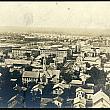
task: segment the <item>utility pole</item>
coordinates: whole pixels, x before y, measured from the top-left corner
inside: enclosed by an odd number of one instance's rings
[[[26,94],[27,88],[26,87],[22,87],[24,100],[23,101],[23,107],[26,108]]]

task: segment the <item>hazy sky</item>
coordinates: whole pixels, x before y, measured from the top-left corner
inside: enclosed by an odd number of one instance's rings
[[[101,2],[0,2],[0,26],[26,26],[45,27],[61,27],[86,28],[110,28],[110,3],[109,1],[103,2],[99,1]]]

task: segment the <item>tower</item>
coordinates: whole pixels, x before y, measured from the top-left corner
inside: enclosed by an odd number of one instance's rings
[[[76,44],[76,50],[75,51],[79,53],[81,50],[80,40],[78,40]]]
[[[43,70],[46,71],[46,57],[44,55],[43,62]]]

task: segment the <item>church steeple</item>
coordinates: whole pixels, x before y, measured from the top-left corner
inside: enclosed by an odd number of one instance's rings
[[[44,55],[43,62],[43,70],[46,71],[46,57]]]
[[[76,45],[75,49],[76,47],[75,51],[79,53],[81,51],[81,47],[80,40],[78,40],[76,44]]]

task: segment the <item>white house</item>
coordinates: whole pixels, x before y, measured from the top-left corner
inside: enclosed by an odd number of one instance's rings
[[[64,91],[64,89],[63,84],[59,83],[53,86],[53,94],[61,95]]]
[[[80,87],[76,89],[76,98],[74,98],[74,107],[77,108],[86,108],[86,104],[85,91],[83,88]]]
[[[110,100],[109,96],[108,96],[101,90],[99,91],[93,95],[93,108],[110,108]]]

